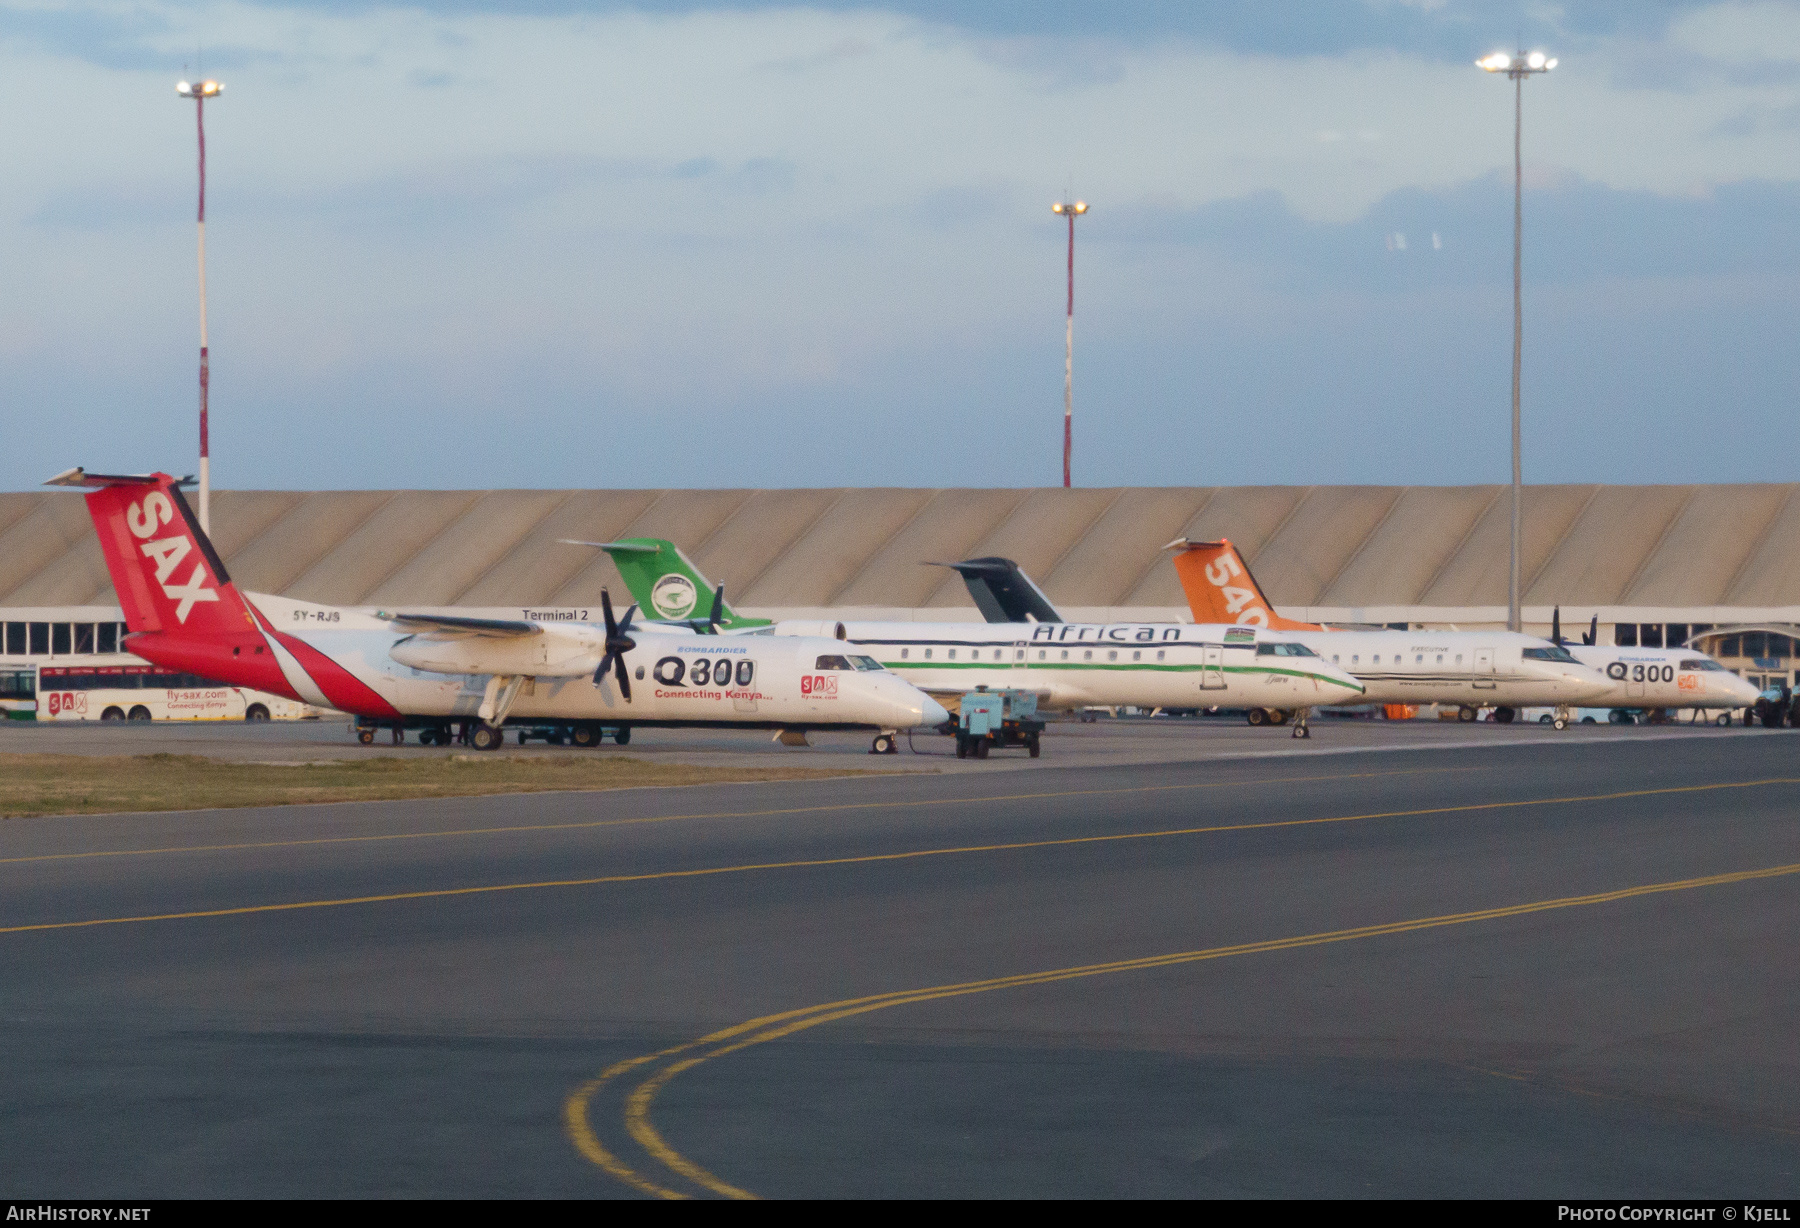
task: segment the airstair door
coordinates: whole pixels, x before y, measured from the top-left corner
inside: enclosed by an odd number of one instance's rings
[[[1222,645],[1203,645],[1203,655],[1201,679],[1201,689],[1206,690],[1224,689],[1226,685],[1223,669]]]
[[[1474,652],[1474,675],[1473,686],[1477,689],[1496,689],[1494,648],[1476,648]]]
[[[1628,698],[1642,698],[1645,694],[1645,667],[1640,664],[1631,668],[1627,676],[1626,692]]]

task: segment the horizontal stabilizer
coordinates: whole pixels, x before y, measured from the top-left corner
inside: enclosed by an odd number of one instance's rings
[[[82,467],[75,467],[47,480],[43,485],[77,488],[97,489],[125,485],[157,485],[163,483],[176,487],[192,485],[196,479],[191,475],[180,479],[172,479],[160,474],[112,475],[87,473]]]
[[[636,542],[596,542],[572,539],[557,539],[560,544],[568,544],[602,549],[611,552],[620,552],[628,554],[636,554],[653,555],[661,552],[661,545]]]

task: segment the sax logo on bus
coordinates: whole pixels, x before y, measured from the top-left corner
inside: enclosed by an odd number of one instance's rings
[[[49,692],[48,697],[48,709],[50,717],[55,717],[64,712],[75,712],[85,716],[87,708],[87,696],[85,692]]]
[[[192,543],[186,533],[144,541],[140,548],[144,557],[154,559],[156,564],[156,581],[170,600],[178,601],[177,620],[183,625],[196,602],[215,602],[219,600],[216,591],[206,585],[207,576],[204,562],[197,560],[185,584],[169,582],[176,569],[193,549]],[[156,490],[128,509],[126,520],[131,533],[139,539],[150,539],[162,525],[170,524],[174,518],[174,507],[165,493]]]
[[[837,677],[830,675],[818,675],[806,676],[801,677],[801,692],[803,697],[818,698],[837,698]]]

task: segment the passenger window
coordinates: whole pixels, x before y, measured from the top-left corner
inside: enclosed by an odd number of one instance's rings
[[[1423,664],[1423,654],[1416,654],[1415,659],[1415,664]]]
[[[1463,658],[1462,654],[1457,654],[1455,657],[1455,664],[1459,666],[1463,664]]]
[[[901,653],[901,658],[904,660],[909,658],[909,649],[905,648],[902,648]]]
[[[1091,650],[1085,650],[1082,658],[1086,661],[1092,661],[1093,654]]]
[[[1339,663],[1339,658],[1337,654],[1334,654],[1332,658],[1332,663],[1335,665]]]
[[[1047,656],[1046,650],[1040,650],[1039,655],[1039,660],[1045,660]]]
[[[1062,650],[1061,655],[1061,659],[1065,661],[1069,659],[1069,650]]]
[[[1351,663],[1353,666],[1359,664],[1359,654],[1353,654]]]
[[[957,656],[957,650],[953,648],[948,650],[947,657],[951,660],[955,660]]]
[[[1117,650],[1113,651],[1109,651],[1107,657],[1108,661],[1117,661],[1118,657]]]
[[[924,658],[928,660],[932,659],[933,655],[933,649],[927,647],[924,651]]]
[[[1444,658],[1443,654],[1438,654],[1436,658],[1436,664],[1441,665],[1444,663]]]
[[[1376,654],[1372,657],[1373,664],[1378,665],[1381,663],[1381,658],[1380,654]]]
[[[1164,660],[1165,654],[1163,650],[1158,650],[1156,653],[1156,660],[1160,661]]]
[[[1135,650],[1132,655],[1133,662],[1141,660],[1141,652]]]

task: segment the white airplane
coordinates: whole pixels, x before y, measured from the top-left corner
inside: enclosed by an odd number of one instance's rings
[[[1554,610],[1552,641],[1567,648],[1576,659],[1601,672],[1613,685],[1610,694],[1588,704],[1594,707],[1723,709],[1717,723],[1728,723],[1730,709],[1753,707],[1760,695],[1759,689],[1695,648],[1662,649],[1597,645],[1597,615],[1579,644],[1567,642],[1561,633],[1560,608]]]
[[[1499,631],[1395,631],[1341,630],[1278,616],[1233,545],[1227,540],[1195,543],[1181,538],[1165,547],[1177,551],[1173,561],[1195,618],[1222,617],[1241,624],[1285,629],[1345,667],[1365,685],[1369,703],[1459,704],[1461,720],[1474,720],[1481,707],[1492,706],[1496,720],[1510,722],[1520,707],[1552,707],[1554,727],[1563,729],[1572,721],[1572,706],[1611,704],[1621,686],[1600,670],[1608,664],[1577,657],[1570,647],[1518,633]],[[1696,666],[1689,677],[1710,679],[1715,673]],[[1715,666],[1716,677],[1738,681]],[[1675,661],[1670,682],[1682,673]],[[1702,660],[1701,653],[1683,659]]]
[[[1275,708],[1301,714],[1293,734],[1310,737],[1305,716],[1312,707],[1362,701],[1362,686],[1345,671],[1323,660],[1295,636],[1238,626],[1173,624],[1071,624],[1059,622],[964,623],[782,621],[726,637],[733,640],[767,636],[831,636],[876,654],[885,668],[947,702],[979,688],[1028,690],[1038,694],[1040,707],[1049,711],[1118,706],[1190,708],[1208,706]],[[655,539],[633,539],[627,543],[592,543],[611,551],[636,596],[649,600],[674,578],[684,585],[682,605],[668,614],[691,612],[709,583],[672,544]],[[720,587],[715,590],[710,620],[715,624],[748,628],[757,625],[730,612]],[[976,560],[965,566],[984,566],[1000,560]]]
[[[603,592],[604,624],[489,620],[344,608],[238,591],[169,474],[97,475],[76,468],[46,484],[88,489],[87,502],[128,625],[127,650],[158,665],[350,713],[367,743],[377,727],[422,729],[421,740],[446,745],[456,724],[478,750],[499,747],[506,722],[567,725],[578,745],[595,745],[609,729],[619,745],[628,742],[632,727],[748,727],[780,730],[781,741],[804,743],[804,731],[827,729],[893,730],[942,724],[949,716],[939,702],[836,640],[711,637],[686,628],[633,626],[634,606],[620,622]]]

